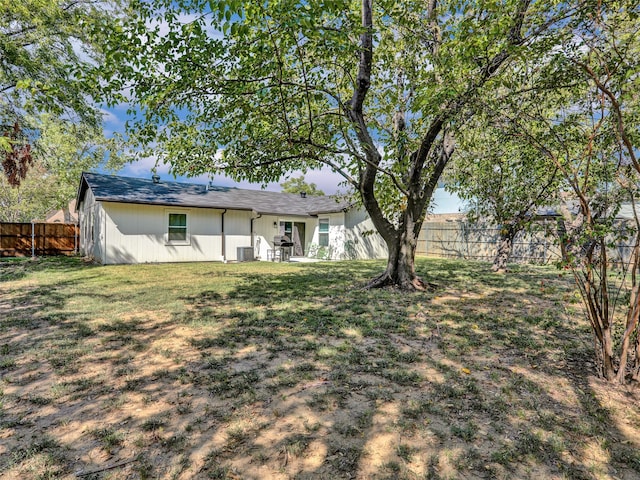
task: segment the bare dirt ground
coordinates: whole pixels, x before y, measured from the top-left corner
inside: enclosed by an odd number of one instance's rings
[[[48,272],[8,276],[0,285],[0,403],[0,477],[10,479],[121,479],[144,478],[179,479],[346,479],[421,478],[640,479],[640,393],[637,386],[614,387],[594,377],[588,331],[574,302],[571,285],[547,269],[524,270],[507,278],[483,273],[482,266],[459,266],[449,261],[428,265],[449,279],[434,293],[404,297],[392,291],[368,292],[352,289],[353,266],[272,266],[279,270],[242,271],[244,265],[181,267],[171,273],[162,266],[94,268],[74,264]],[[324,284],[309,288],[312,278]]]

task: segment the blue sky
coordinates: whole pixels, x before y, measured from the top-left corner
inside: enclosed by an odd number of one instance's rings
[[[326,194],[334,194],[345,191],[347,187],[342,185],[343,177],[327,168],[317,171],[308,171],[304,174],[300,172],[292,172],[291,177],[298,177],[303,175],[307,183],[313,183]],[[217,175],[212,178],[208,175],[202,175],[194,178],[176,177],[176,181],[205,184],[210,181],[214,184],[222,186],[233,186],[250,189],[263,189],[273,191],[281,191],[280,182],[285,181],[286,177],[277,182],[265,185],[246,182],[237,182],[222,175]],[[455,195],[446,192],[442,187],[435,191],[430,211],[434,213],[458,213],[463,206],[462,201]],[[121,105],[113,108],[103,110],[105,114],[105,133],[108,137],[115,132],[124,133],[126,121],[128,117],[127,112],[131,105]],[[154,158],[149,158],[125,165],[117,174],[131,177],[150,178],[152,168],[157,165]],[[175,178],[169,171],[171,166],[163,164],[157,166],[157,173],[167,180]],[[159,27],[161,36],[169,32],[169,27],[163,19],[159,17],[153,25]],[[180,14],[181,20],[185,23],[192,21],[195,15],[185,14]],[[210,30],[211,37],[223,35],[220,31]]]
[[[320,171],[310,171],[305,174],[299,173],[292,174],[295,178],[304,175],[306,183],[314,183],[327,194],[336,194],[340,189],[339,185],[344,178],[327,168]],[[103,109],[105,125],[105,135],[109,137],[115,133],[124,133],[128,106],[119,106],[109,109]],[[155,159],[149,158],[125,165],[117,174],[130,177],[151,177],[151,170],[155,165]],[[237,182],[222,175],[216,175],[212,180],[214,184],[224,186],[236,186],[240,188],[262,189],[262,185],[245,182]],[[182,176],[176,177],[176,181],[206,184],[209,180],[209,175],[203,175],[191,178]],[[163,164],[158,166],[157,172],[166,179],[174,179],[173,175],[169,173],[170,165]],[[267,184],[264,190],[275,191],[282,191],[278,181],[277,182]],[[346,187],[342,187],[343,192]]]
[[[308,171],[304,176],[306,183],[313,183],[326,194],[334,194],[345,190],[345,186],[340,186],[343,179],[339,174],[332,172],[329,168],[317,171]],[[459,213],[464,203],[455,195],[447,192],[442,188],[438,188],[435,193],[432,204],[432,211],[437,214],[450,213]],[[118,106],[114,108],[104,110],[105,134],[110,137],[113,133],[124,133],[128,106]],[[137,162],[127,164],[116,174],[129,177],[150,178],[152,174],[151,170],[155,165],[155,159],[148,158]],[[212,183],[222,186],[234,186],[239,188],[256,189],[263,189],[263,185],[246,182],[237,182],[222,175],[217,175],[212,178]],[[182,176],[176,177],[177,181],[184,182],[206,184],[210,179],[208,175],[202,175],[197,177],[189,178]],[[169,173],[170,165],[163,164],[158,166],[157,170],[161,177],[168,180],[174,180],[173,174]],[[278,181],[277,182],[267,184],[264,189],[271,191],[282,191]],[[293,177],[300,177],[302,173],[298,172],[292,174]]]

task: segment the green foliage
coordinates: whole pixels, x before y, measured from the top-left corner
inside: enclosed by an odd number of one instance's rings
[[[322,260],[331,260],[331,248],[329,247],[320,246],[316,244],[312,244],[309,246],[308,257],[310,258],[314,258]]]
[[[509,131],[516,132],[525,142],[522,152],[531,147],[547,160],[560,176],[562,192],[560,238],[564,266],[572,271],[594,334],[598,372],[606,379],[625,383],[629,372],[636,379],[640,377],[640,364],[631,367],[629,358],[637,354],[629,341],[638,334],[638,326],[634,318],[640,303],[637,275],[640,267],[638,260],[638,218],[624,226],[617,217],[623,202],[635,203],[640,169],[637,154],[640,144],[637,129],[640,107],[637,95],[640,79],[638,5],[623,1],[585,5],[569,19],[557,53],[539,66],[538,71],[550,84],[562,87],[537,89],[533,94],[533,100],[520,111],[517,118],[506,118]],[[625,297],[608,269],[614,261],[620,269],[620,279],[631,284],[631,295]],[[526,183],[525,175],[519,175],[521,183]],[[530,168],[527,173],[535,175]]]
[[[115,140],[106,140],[102,132],[102,113],[94,102],[96,79],[88,76],[89,68],[101,62],[104,26],[113,22],[118,13],[119,0],[28,0],[20,1],[0,0],[0,123],[3,136],[8,126],[16,125],[25,136],[23,142],[30,147],[33,163],[27,176],[17,190],[12,192],[5,178],[0,179],[1,220],[28,221],[34,218],[41,218],[47,211],[67,204],[74,197],[79,172],[97,167],[108,159],[114,167],[119,162]],[[5,152],[9,147],[8,139],[2,136],[0,140],[0,151]],[[6,175],[13,178],[10,171]]]
[[[470,220],[476,222],[480,221],[504,227],[516,233],[529,225],[533,220],[538,207],[556,205],[560,179],[557,167],[535,147],[523,140],[523,136],[512,129],[503,127],[493,118],[477,115],[473,120],[473,127],[468,129],[458,137],[458,156],[451,171],[447,188],[455,192],[462,198],[468,200],[470,207],[467,213]]]
[[[0,175],[0,222],[27,222],[37,219],[43,219],[47,212],[55,207],[58,203],[55,195],[56,185],[55,179],[46,175],[46,171],[40,164],[36,164],[29,171],[19,187],[11,186],[4,175]]]
[[[131,11],[109,37],[107,61],[101,71],[108,81],[107,97],[111,103],[130,101],[122,92],[127,85],[141,108],[129,123],[131,139],[142,147],[140,155],[153,154],[170,163],[175,174],[195,175],[207,172],[225,172],[238,179],[262,182],[277,181],[289,172],[329,166],[338,172],[368,200],[364,202],[381,234],[404,225],[405,210],[411,209],[412,222],[421,220],[442,167],[436,165],[441,151],[449,142],[444,134],[464,119],[475,97],[507,77],[522,58],[534,58],[549,47],[548,36],[541,24],[554,24],[554,17],[564,6],[534,5],[524,15],[522,2],[439,1],[434,11],[426,11],[424,2],[374,2],[370,29],[359,2],[340,0],[313,2],[286,0],[262,3],[218,0],[209,2],[163,0],[158,2],[133,2]],[[369,39],[373,50],[369,65],[365,54]],[[527,20],[520,30],[519,19]],[[511,56],[513,65],[504,63]]]
[[[82,70],[100,59],[99,46],[102,40],[94,35],[98,25],[111,21],[116,10],[118,0],[89,1],[53,0],[24,0],[17,2],[10,0],[0,0],[0,124],[11,124],[25,115],[46,111],[58,117],[74,118],[96,125],[100,123],[100,115],[87,96],[94,87],[83,79]]]
[[[318,189],[315,183],[309,183],[305,182],[304,175],[299,177],[292,177],[279,184],[281,185],[283,192],[288,193],[305,193],[310,196],[321,196],[325,194],[322,190]]]
[[[81,171],[89,171],[101,166],[114,171],[122,165],[123,159],[119,154],[120,146],[117,137],[106,139],[101,129],[87,124],[61,121],[53,118],[49,115],[42,115],[33,123],[37,126],[39,134],[34,146],[34,153],[36,157],[46,168],[49,175],[55,176],[57,185],[56,194],[59,205],[64,203],[75,197]]]
[[[586,47],[581,51],[570,48],[567,56],[576,73],[585,79],[587,103],[581,104],[586,119],[582,143],[583,157],[572,164],[566,175],[567,181],[580,206],[578,214],[572,217],[565,235],[565,260],[572,270],[594,333],[599,373],[606,379],[624,383],[630,378],[640,379],[640,343],[632,344],[640,333],[636,315],[640,304],[640,288],[637,275],[640,270],[638,216],[635,206],[637,201],[640,166],[637,155],[640,148],[640,138],[637,127],[640,113],[637,91],[640,84],[640,42],[637,18],[640,11],[637,4],[616,1],[600,6],[575,22],[575,31]],[[621,295],[614,278],[609,275],[609,265],[613,260],[619,263],[621,281],[630,283],[630,296]],[[633,221],[624,226],[615,219],[624,201],[633,205]],[[612,249],[625,242],[631,243],[626,255],[616,258]]]
[[[238,177],[256,180],[278,180],[283,173],[303,165],[318,166],[320,162],[334,162],[348,175],[355,175],[364,153],[358,145],[344,108],[353,94],[361,29],[358,5],[348,1],[302,2],[288,0],[260,5],[237,2],[160,2],[135,4],[121,30],[114,32],[106,70],[116,92],[129,80],[134,80],[134,94],[145,110],[131,125],[141,143],[162,142],[159,152],[172,160],[177,173],[202,173],[213,169],[242,168],[230,172]],[[439,55],[437,64],[426,47],[430,39],[415,38],[413,30],[430,30],[422,2],[380,2],[375,13],[376,56],[371,98],[366,104],[371,134],[377,138],[394,176],[406,173],[406,157],[396,165],[394,151],[417,148],[428,122],[446,101],[465,91],[471,83],[468,75],[480,70],[472,56],[478,48],[499,50],[501,38],[510,24],[509,8],[487,6],[486,19],[478,19],[467,4],[460,10],[457,2],[445,3],[437,13],[449,35],[442,41],[446,54]],[[393,117],[400,107],[407,113],[407,128],[400,139],[393,132]],[[396,77],[400,71],[404,80],[397,86]],[[481,32],[471,39],[474,28]]]
[[[63,121],[47,113],[35,118],[29,117],[28,122],[37,128],[37,134],[32,148],[34,163],[28,171],[25,179],[16,187],[11,186],[4,175],[0,175],[0,221],[17,222],[28,222],[32,220],[43,220],[48,212],[65,207],[75,197],[80,173],[102,166],[111,169],[116,169],[123,161],[117,154],[116,139],[105,139],[101,130],[89,124]]]

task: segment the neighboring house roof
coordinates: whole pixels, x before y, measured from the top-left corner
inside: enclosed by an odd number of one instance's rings
[[[196,184],[161,181],[157,183],[150,179],[133,178],[84,172],[82,175],[77,197],[78,204],[83,200],[87,190],[90,188],[97,201],[168,206],[225,209],[253,211],[258,214],[268,214],[302,216],[313,216],[324,213],[335,213],[347,209],[350,205],[332,196],[305,196],[285,193]]]
[[[47,213],[45,219],[45,223],[78,223],[78,217],[76,211],[76,199],[73,199],[68,203],[67,207],[57,210],[53,210]]]

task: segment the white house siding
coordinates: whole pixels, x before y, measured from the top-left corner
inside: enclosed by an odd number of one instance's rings
[[[81,243],[82,253],[103,264],[207,261],[219,261],[223,259],[222,230],[222,210],[195,208],[185,208],[102,202],[96,202],[89,189],[78,209],[81,219]],[[334,260],[353,259],[384,258],[387,254],[386,245],[363,210],[351,210],[345,213],[322,214],[317,217],[301,217],[266,215],[256,218],[253,212],[230,210],[224,214],[225,242],[224,260],[237,261],[237,248],[251,246],[251,219],[253,218],[253,246],[255,259],[267,260],[267,249],[273,248],[273,237],[279,234],[280,221],[305,222],[304,250],[307,256],[319,245],[318,219],[329,219],[329,258]],[[189,241],[186,245],[175,245],[167,243],[168,217],[169,212],[187,214]]]
[[[229,210],[224,215],[225,245],[225,260],[232,261],[237,260],[237,247],[251,247],[251,224],[252,212],[244,211]],[[220,255],[214,259],[220,261]]]
[[[387,248],[382,238],[377,232],[367,214],[361,209],[352,209],[344,213],[320,214],[316,223],[312,241],[313,245],[319,245],[319,219],[329,219],[329,258],[333,260],[383,258],[387,256]]]
[[[78,206],[81,228],[81,252],[102,264],[207,261],[219,261],[223,259],[222,228],[222,210],[202,208],[176,208],[137,204],[113,203],[96,201],[91,189],[87,189],[82,201]],[[305,222],[304,252],[308,257],[319,244],[318,225],[320,219],[329,218],[329,259],[361,259],[385,257],[388,253],[386,247],[364,210],[351,210],[344,213],[321,214],[317,217],[264,215],[256,218],[255,212],[229,210],[224,214],[225,246],[224,258],[229,261],[237,260],[237,248],[252,246],[251,221],[253,217],[253,238],[254,258],[267,260],[267,250],[273,248],[273,238],[280,233],[280,222]],[[189,241],[186,245],[168,244],[168,212],[187,213]]]
[[[254,258],[263,260],[267,260],[267,250],[273,248],[273,241],[275,236],[280,234],[280,222],[305,223],[305,238],[301,240],[303,244],[304,251],[306,255],[313,240],[314,230],[317,229],[317,219],[313,217],[287,216],[265,215],[254,220]]]
[[[329,259],[336,260],[345,258],[344,240],[345,234],[345,213],[343,212],[318,216],[318,222],[316,226],[319,230],[319,220],[329,218]],[[314,234],[315,243],[319,244],[319,234],[316,238]]]
[[[92,208],[91,208],[93,216],[93,231],[91,234],[94,242],[93,257],[105,264],[106,246],[106,238],[105,234],[106,216],[100,202],[95,202]]]
[[[278,233],[278,217],[269,215],[263,216],[254,219],[254,259],[267,260],[267,250],[273,247],[273,237]],[[274,222],[276,223],[276,227],[274,228]]]
[[[362,209],[351,209],[345,213],[345,237],[343,243],[345,247],[345,258],[356,258],[360,259],[377,258],[386,258],[388,255],[388,250],[386,244],[383,239],[377,231],[367,213]]]
[[[319,214],[314,223],[310,251],[310,256],[315,257],[330,259],[337,259],[341,258],[343,249],[338,243],[344,229],[344,212],[328,214]],[[320,219],[329,219],[329,248],[328,253],[325,253],[320,256],[319,225]]]
[[[102,206],[105,214],[105,254],[101,262],[105,264],[138,263],[177,262],[220,260],[222,254],[221,231],[221,219],[220,210],[188,208],[183,208],[104,202]],[[188,241],[184,244],[173,244],[168,242],[168,213],[187,213]]]

